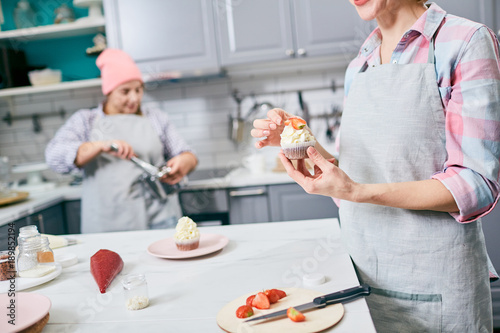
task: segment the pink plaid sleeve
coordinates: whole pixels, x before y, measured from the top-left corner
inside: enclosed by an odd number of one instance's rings
[[[448,157],[443,170],[431,177],[441,181],[452,194],[455,199],[459,209],[458,213],[450,214],[459,222],[465,223],[474,221],[490,212],[498,201],[500,189],[498,181],[499,175],[500,135],[500,67],[498,42],[492,31],[483,26],[474,32],[469,41],[465,43],[459,57],[457,65],[451,75],[450,98],[445,109],[446,117],[446,146]]]

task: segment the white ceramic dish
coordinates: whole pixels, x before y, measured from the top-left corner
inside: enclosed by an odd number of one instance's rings
[[[44,276],[37,278],[28,278],[16,277],[15,282],[16,283],[15,288],[16,292],[37,286],[52,280],[61,274],[62,270],[62,266],[56,262],[52,264],[56,266],[56,270]],[[6,280],[4,281],[0,281],[0,293],[5,293],[9,291],[11,284],[11,280]]]

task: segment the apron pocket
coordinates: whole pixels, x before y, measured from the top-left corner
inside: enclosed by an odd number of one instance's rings
[[[366,298],[377,332],[442,332],[442,296],[439,294],[412,294],[384,289],[372,288],[372,294]]]

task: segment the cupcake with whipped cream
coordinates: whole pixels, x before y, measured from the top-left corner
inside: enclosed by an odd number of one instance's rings
[[[281,135],[281,139],[280,143],[284,154],[288,159],[294,160],[307,158],[307,148],[315,145],[316,141],[315,137],[311,134],[306,126],[306,122],[302,119],[297,117],[293,117],[285,120],[285,127]]]
[[[178,220],[176,228],[176,232],[174,236],[175,243],[178,249],[182,251],[187,251],[196,249],[199,246],[200,234],[196,224],[190,217],[184,216]]]

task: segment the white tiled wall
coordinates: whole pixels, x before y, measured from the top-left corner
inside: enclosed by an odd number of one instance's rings
[[[233,76],[229,74],[223,78],[179,83],[148,84],[143,103],[156,103],[167,113],[185,139],[195,150],[200,160],[199,169],[218,167],[236,166],[241,163],[241,157],[257,152],[253,145],[255,141],[249,134],[252,120],[256,117],[264,117],[266,114],[254,114],[248,122],[245,141],[237,145],[228,139],[228,116],[236,111],[236,104],[230,93],[236,88],[245,97],[242,103],[242,114],[246,115],[255,101],[250,95],[255,92],[257,102],[269,102],[292,113],[300,113],[296,90],[321,87],[325,89],[304,92],[303,96],[308,105],[312,115],[329,112],[333,105],[342,105],[343,93],[341,88],[334,92],[328,88],[333,80],[342,85],[345,67],[333,65],[330,69],[300,70],[272,75],[246,73]],[[43,161],[45,147],[56,131],[72,113],[79,109],[93,107],[103,100],[99,87],[83,89],[22,96],[0,100],[0,116],[3,120],[9,110],[14,116],[39,114],[42,131],[38,133],[33,132],[33,124],[30,118],[15,120],[10,126],[4,121],[0,121],[0,156],[7,155],[13,165],[18,164]],[[313,119],[309,125],[321,143],[331,148],[332,144],[328,144],[325,137],[326,121],[321,119]],[[268,166],[271,170],[275,165],[278,148],[270,148],[258,152],[265,154]],[[66,111],[64,119],[58,115],[44,116],[44,114],[57,112],[61,110]]]

